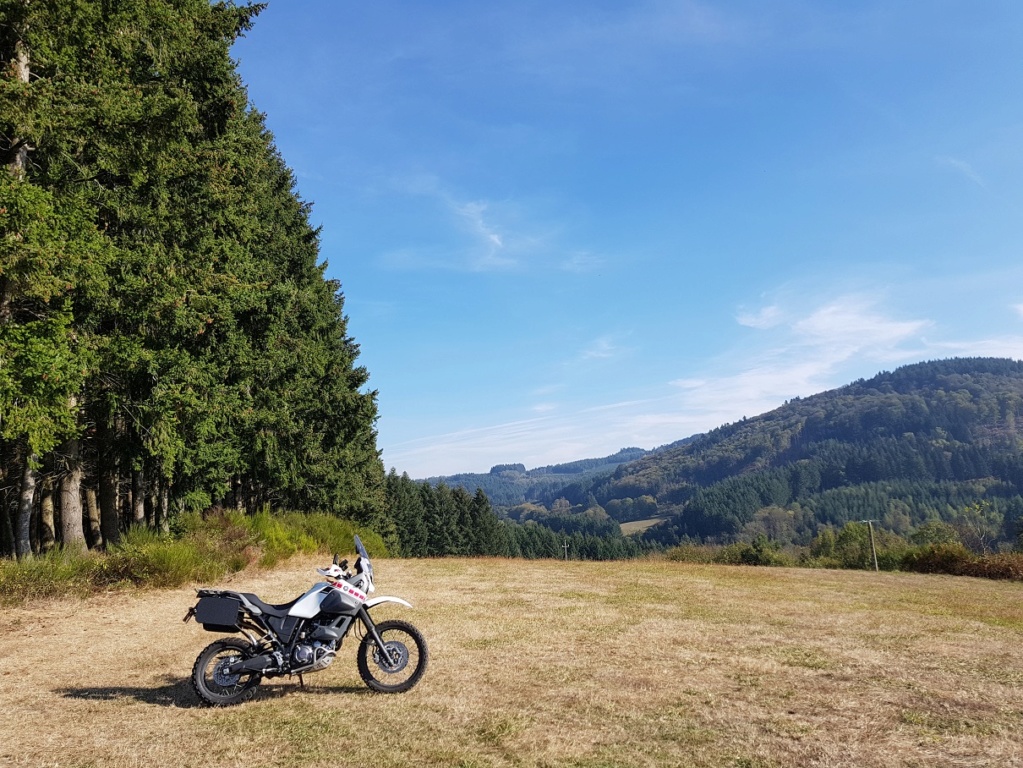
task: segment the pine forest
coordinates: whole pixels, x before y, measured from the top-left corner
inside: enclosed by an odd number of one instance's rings
[[[326,278],[318,256],[318,233],[259,112],[252,108],[229,53],[232,42],[249,28],[262,6],[195,0],[122,0],[115,2],[4,0],[0,6],[0,319],[0,480],[4,542],[20,555],[59,544],[74,550],[116,542],[130,524],[166,530],[177,511],[212,508],[328,510],[362,525],[375,525],[384,514],[384,471],[376,446],[376,393],[367,388],[368,372],[357,364],[359,346],[347,334],[341,285]]]

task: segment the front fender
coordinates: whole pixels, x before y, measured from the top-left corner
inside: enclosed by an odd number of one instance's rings
[[[367,610],[381,603],[392,602],[397,603],[409,608],[413,607],[410,603],[400,598],[391,596],[381,596],[379,597],[373,598],[367,601],[364,605]]]

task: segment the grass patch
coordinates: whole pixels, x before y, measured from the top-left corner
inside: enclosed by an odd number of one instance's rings
[[[186,513],[176,518],[172,533],[165,534],[142,527],[134,527],[123,534],[121,541],[104,552],[75,553],[58,548],[44,555],[20,561],[0,560],[0,603],[15,604],[28,600],[69,594],[81,596],[89,593],[123,586],[167,588],[198,582],[211,583],[249,567],[271,568],[298,554],[353,552],[353,536],[358,533],[372,555],[386,555],[386,548],[378,534],[358,529],[349,522],[329,515],[290,513],[277,516],[266,511],[250,516],[231,510],[203,516],[197,513]]]
[[[650,518],[652,519],[638,520],[626,522],[620,524],[621,531],[623,535],[628,536],[640,533],[648,529],[661,522],[663,518]]]

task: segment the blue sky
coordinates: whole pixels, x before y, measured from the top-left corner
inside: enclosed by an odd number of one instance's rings
[[[350,327],[379,398],[379,442],[385,465],[416,478],[488,469],[496,463],[519,462],[531,467],[605,455],[627,446],[655,447],[902,364],[955,356],[1023,356],[1023,2],[998,2],[795,2],[648,0],[529,2],[273,0],[233,51],[252,101],[263,113],[321,231],[328,276],[341,280]]]

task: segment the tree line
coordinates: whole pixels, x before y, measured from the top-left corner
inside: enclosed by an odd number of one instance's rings
[[[384,470],[376,446],[376,393],[367,389],[368,372],[356,364],[359,347],[348,334],[341,285],[325,278],[316,229],[260,113],[251,106],[230,55],[232,41],[249,29],[262,5],[200,0],[127,0],[69,3],[62,0],[5,0],[0,6],[0,363],[0,548],[22,556],[60,544],[73,549],[115,542],[128,524],[166,528],[174,511],[214,506],[327,510],[366,525],[384,518]]]
[[[622,535],[617,524],[589,525],[604,512],[580,516],[581,523],[569,524],[569,510],[561,509],[553,515],[545,514],[535,519],[528,514],[502,518],[495,512],[485,492],[479,487],[472,495],[463,487],[425,481],[417,482],[392,469],[386,479],[386,494],[390,520],[385,536],[395,554],[408,557],[475,556],[601,560],[635,558],[650,548]]]

